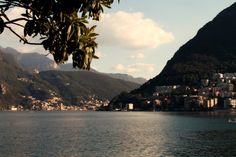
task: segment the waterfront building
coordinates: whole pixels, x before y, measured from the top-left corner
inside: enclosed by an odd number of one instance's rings
[[[130,111],[134,110],[134,104],[132,103],[130,103],[126,106],[128,107],[127,110]]]
[[[17,107],[13,106],[11,107],[11,111],[17,111]]]
[[[218,99],[216,98],[209,98],[211,99],[207,99],[207,108],[210,109],[217,107],[218,103]]]
[[[224,100],[224,107],[227,108],[232,108],[236,109],[236,99],[228,98]]]

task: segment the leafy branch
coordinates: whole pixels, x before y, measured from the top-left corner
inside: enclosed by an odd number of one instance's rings
[[[104,11],[103,7],[110,8],[114,1],[114,0],[41,0],[0,0],[0,35],[4,30],[5,28],[9,30],[25,44],[36,45],[41,45],[53,55],[55,62],[59,64],[67,61],[69,56],[72,55],[73,67],[77,67],[83,69],[90,69],[90,65],[93,58],[98,58],[95,54],[95,50],[97,46],[96,40],[97,34],[95,32],[96,26],[88,27],[88,19],[99,20],[100,14]],[[8,15],[8,11],[14,8],[23,8],[24,10],[20,18],[10,19]],[[18,34],[12,26],[23,28],[22,34]],[[36,37],[40,38],[38,43],[29,41]]]

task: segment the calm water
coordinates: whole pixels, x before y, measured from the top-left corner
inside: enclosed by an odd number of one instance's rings
[[[177,156],[181,157],[194,156],[218,156],[236,156],[236,124],[228,123],[228,117],[236,117],[234,114],[227,115],[219,115],[215,113],[165,113],[143,112],[125,112],[121,113],[117,112],[29,112],[0,112],[0,156],[3,157],[144,157],[167,156]]]

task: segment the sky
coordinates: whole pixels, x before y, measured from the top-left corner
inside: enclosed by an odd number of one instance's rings
[[[174,0],[120,0],[119,4],[115,1],[111,9],[106,9],[99,22],[93,22],[91,23],[97,25],[97,31],[99,35],[97,39],[98,45],[96,52],[100,59],[92,61],[92,67],[100,72],[111,73],[126,73],[136,77],[142,77],[148,79],[152,78],[159,74],[166,64],[166,63],[182,45],[195,36],[198,30],[215,17],[219,12],[233,4],[236,0]],[[24,45],[13,35],[6,31],[0,35],[0,46],[5,47],[12,47],[23,53],[34,52],[38,52],[43,54],[47,54],[41,46],[34,46]],[[20,10],[13,10],[9,13],[11,17],[16,17]]]

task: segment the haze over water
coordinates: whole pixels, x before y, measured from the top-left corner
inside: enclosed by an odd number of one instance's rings
[[[161,156],[236,156],[236,124],[228,123],[228,118],[236,116],[235,114],[221,115],[214,113],[188,113],[132,112],[41,112],[2,112],[0,115],[0,157],[97,157],[133,157],[148,156],[148,157]]]

